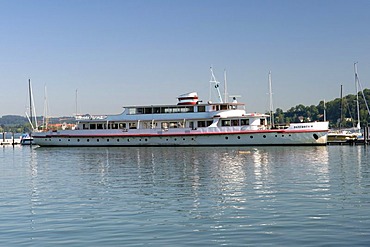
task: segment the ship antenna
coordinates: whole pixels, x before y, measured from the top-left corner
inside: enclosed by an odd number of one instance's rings
[[[218,94],[220,104],[221,103],[223,103],[223,102],[219,88],[219,86],[220,82],[217,81],[213,72],[213,68],[211,66],[210,68],[211,74],[211,78],[210,83],[214,83]]]

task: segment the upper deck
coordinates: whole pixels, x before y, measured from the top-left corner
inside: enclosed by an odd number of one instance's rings
[[[237,111],[242,114],[245,113],[245,104],[232,102],[228,103],[214,103],[210,102],[206,104],[184,105],[162,105],[140,106],[128,106],[124,107],[124,111],[120,114],[116,115],[77,115],[76,120],[81,122],[98,121],[116,120],[121,118],[138,119],[159,118],[163,118],[163,119],[176,117],[177,118],[185,118],[192,116],[206,117],[210,117],[213,113],[216,114],[222,112]]]

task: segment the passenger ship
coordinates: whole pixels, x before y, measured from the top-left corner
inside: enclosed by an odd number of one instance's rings
[[[235,146],[258,145],[327,145],[328,122],[291,123],[287,128],[275,129],[268,122],[270,115],[254,113],[246,113],[244,104],[236,102],[216,103],[211,102],[203,103],[199,100],[196,91],[178,97],[177,104],[169,105],[131,106],[125,107],[123,113],[116,115],[82,115],[76,116],[76,126],[72,129],[58,130],[33,133],[34,143],[43,146]]]

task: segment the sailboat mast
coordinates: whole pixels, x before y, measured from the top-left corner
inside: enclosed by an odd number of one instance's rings
[[[339,126],[340,130],[342,128],[343,116],[343,93],[342,86],[341,84],[340,93],[341,100],[340,111],[340,121]]]
[[[268,79],[269,83],[269,96],[270,112],[270,118],[271,126],[274,127],[274,123],[273,108],[272,90],[272,84],[271,71],[269,71]]]
[[[228,102],[227,83],[226,68],[224,71],[224,102],[226,103]]]
[[[358,119],[357,127],[358,129],[362,128],[360,126],[360,115],[359,102],[359,98],[358,81],[357,66],[357,62],[354,63],[355,80],[356,95],[357,114],[357,121]]]
[[[75,113],[77,117],[78,114],[78,89],[76,89],[75,94]]]
[[[32,101],[32,97],[31,82],[29,78],[29,100],[30,106],[29,104],[30,110],[30,121],[32,127],[33,124],[33,116]]]
[[[47,131],[48,127],[48,109],[47,92],[47,88],[45,84],[44,89],[44,108],[43,121],[43,125],[42,125],[44,130],[46,129]]]

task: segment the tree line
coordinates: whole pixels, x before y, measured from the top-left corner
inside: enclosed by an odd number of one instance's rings
[[[358,122],[357,115],[357,96],[349,94],[341,98],[337,98],[329,102],[320,101],[318,105],[305,106],[301,104],[291,108],[284,112],[281,108],[277,108],[274,114],[274,123],[277,125],[282,125],[294,122],[322,121],[326,119],[329,123],[330,128],[348,128],[356,126]],[[367,126],[370,121],[370,116],[367,108],[370,102],[370,89],[364,89],[363,92],[365,99],[360,91],[358,94],[359,100],[360,118],[361,126]]]

